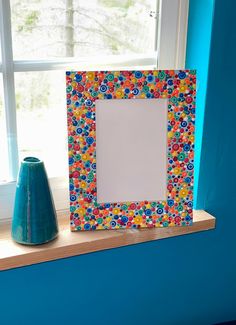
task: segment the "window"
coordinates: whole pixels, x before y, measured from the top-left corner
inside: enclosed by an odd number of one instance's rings
[[[0,30],[1,42],[0,65],[0,157],[1,161],[0,172],[0,218],[6,218],[11,216],[19,161],[25,156],[36,156],[44,160],[52,188],[57,209],[63,209],[68,207],[66,107],[65,102],[65,70],[78,69],[84,70],[105,69],[124,69],[180,68],[184,68],[188,4],[188,0],[94,0],[88,1],[60,0],[52,3],[46,0],[0,0]]]

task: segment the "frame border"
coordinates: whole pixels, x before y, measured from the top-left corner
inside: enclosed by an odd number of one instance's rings
[[[191,225],[193,217],[193,187],[194,153],[195,98],[196,92],[196,70],[148,70],[146,71],[84,71],[80,72],[74,71],[66,71],[67,94],[68,138],[69,160],[71,231],[82,230],[158,227]],[[107,203],[97,204],[96,197],[96,114],[95,100],[100,99],[136,99],[148,98],[168,98],[168,130],[167,187],[167,200],[151,202],[147,201],[137,202]]]

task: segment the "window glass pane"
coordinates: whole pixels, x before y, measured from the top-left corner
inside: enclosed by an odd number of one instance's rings
[[[66,115],[65,72],[61,71],[51,72],[37,72],[15,73],[16,98],[19,154],[21,159],[27,156],[34,156],[44,160],[49,177],[60,176],[67,176],[67,138]]]
[[[1,44],[1,34],[0,36],[0,65],[2,62],[2,57]]]
[[[6,127],[4,109],[4,101],[3,90],[2,75],[0,72],[0,182],[8,181],[9,177],[9,173],[8,158],[7,141],[6,132]]]
[[[157,0],[82,0],[78,1],[72,0],[60,0],[56,1],[40,0],[11,0],[13,43],[14,59],[28,59],[58,57],[75,57],[120,54],[133,54],[150,52],[155,50],[156,28],[156,16]]]

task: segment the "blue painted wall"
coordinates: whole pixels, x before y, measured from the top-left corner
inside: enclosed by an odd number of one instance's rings
[[[9,271],[0,272],[0,325],[54,324],[111,325],[121,324],[134,325],[177,324],[196,325],[212,324],[222,321],[236,319],[236,238],[235,234],[236,224],[235,209],[233,205],[236,198],[234,185],[236,171],[234,130],[236,117],[235,74],[236,42],[235,38],[236,0],[215,0],[215,7],[209,65],[206,57],[208,53],[203,50],[197,55],[193,53],[210,39],[209,27],[205,33],[204,27],[211,25],[213,2],[205,0],[190,0],[190,25],[188,41],[187,67],[203,68],[198,73],[199,83],[206,78],[204,71],[208,71],[208,86],[205,96],[206,103],[199,187],[199,204],[217,217],[217,230],[110,250]],[[201,15],[199,9],[209,11]],[[201,29],[201,33],[196,33],[197,28]],[[201,20],[210,20],[206,24]]]
[[[210,51],[212,27],[215,0],[190,0],[190,5],[189,18],[187,42],[188,46],[186,56],[186,67],[189,68],[197,69],[197,99],[196,103],[197,107],[196,124],[195,151],[196,149],[195,160],[195,170],[194,203],[195,209],[197,204],[197,193],[199,176],[200,166],[200,154],[202,147],[203,126],[205,109],[205,105],[207,90],[208,72],[210,55]]]

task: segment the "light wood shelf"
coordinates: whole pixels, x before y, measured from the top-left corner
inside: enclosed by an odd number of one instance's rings
[[[12,241],[10,231],[10,223],[0,224],[0,270],[5,270],[63,258],[109,249],[124,246],[150,241],[176,236],[184,235],[216,228],[215,227],[215,218],[203,210],[194,210],[194,222],[192,226],[147,229],[107,230],[80,232],[70,232],[68,218],[69,220],[68,211],[58,217],[60,230],[59,235],[54,241],[38,246],[27,246],[18,244]]]

